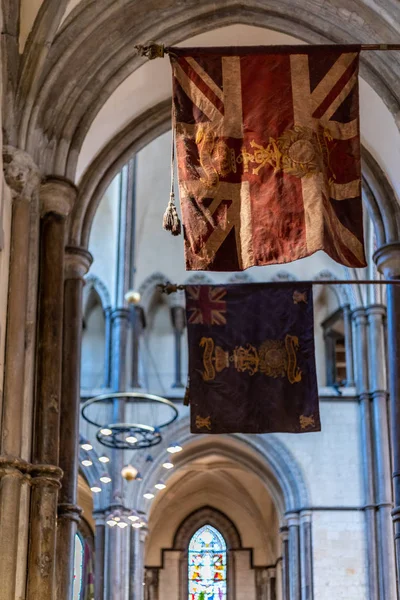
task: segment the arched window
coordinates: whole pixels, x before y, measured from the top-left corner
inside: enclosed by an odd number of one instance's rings
[[[84,553],[84,549],[82,541],[79,535],[77,533],[75,536],[75,551],[74,574],[73,600],[80,600],[83,581],[83,571]]]
[[[227,600],[227,549],[225,540],[218,530],[210,525],[205,525],[198,530],[193,536],[190,542],[188,552],[188,560],[189,600]]]

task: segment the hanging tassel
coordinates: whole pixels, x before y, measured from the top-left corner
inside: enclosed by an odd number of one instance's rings
[[[177,236],[181,234],[181,222],[178,215],[175,203],[175,198],[174,193],[172,190],[170,194],[170,199],[166,210],[164,214],[163,221],[163,228],[167,231],[171,231],[172,235]]]
[[[171,119],[172,123],[172,133],[171,156],[171,184],[170,199],[163,218],[163,228],[173,234],[171,235],[177,236],[181,234],[181,222],[178,215],[175,202],[174,185],[175,150],[175,139],[174,130],[175,126],[174,109],[172,105],[172,115]]]

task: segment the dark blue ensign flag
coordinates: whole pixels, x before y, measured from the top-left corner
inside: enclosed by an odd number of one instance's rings
[[[186,287],[186,307],[189,349],[189,398],[191,410],[191,433],[253,433],[284,432],[299,433],[320,431],[320,423],[315,361],[312,285],[294,283],[289,285],[265,284],[199,285]]]

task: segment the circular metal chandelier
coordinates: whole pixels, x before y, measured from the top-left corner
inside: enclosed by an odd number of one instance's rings
[[[152,447],[158,445],[162,440],[161,430],[174,422],[178,416],[178,411],[175,405],[169,400],[165,398],[151,394],[134,392],[115,392],[97,396],[88,400],[82,405],[81,412],[83,418],[90,424],[97,428],[96,438],[103,445],[109,448],[121,450],[139,450]],[[128,406],[134,406],[140,403],[144,403],[155,406],[167,408],[170,412],[169,417],[156,425],[147,423],[128,422],[102,423],[90,416],[91,411],[91,407],[104,405],[106,408],[113,405],[116,401],[124,404],[124,409]]]

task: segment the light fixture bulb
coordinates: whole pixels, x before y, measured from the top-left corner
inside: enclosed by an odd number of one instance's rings
[[[101,487],[95,485],[90,488],[93,493],[100,493],[101,491]]]
[[[171,462],[168,461],[162,464],[163,467],[168,470],[174,468],[174,464]]]
[[[117,526],[122,529],[128,526],[127,522],[121,521],[117,523]]]
[[[132,523],[132,527],[137,528],[137,529],[142,527],[142,523],[140,522],[134,522],[136,523]]]
[[[129,519],[134,522],[139,520],[139,516],[137,515],[129,515],[128,518]]]
[[[121,476],[127,481],[133,481],[136,477],[138,473],[137,469],[133,466],[129,464],[129,465],[124,466],[122,470],[121,471]]]
[[[100,479],[101,482],[106,483],[106,484],[111,482],[111,478],[107,475],[103,475],[105,476],[101,476]]]
[[[159,490],[162,490],[166,488],[167,487],[165,483],[161,482],[157,482],[159,483],[155,484],[155,488]]]
[[[154,498],[154,494],[152,492],[148,491],[142,495],[145,497],[143,498],[150,499]]]
[[[86,459],[82,460],[82,465],[86,467],[94,465],[93,464],[93,462],[89,459]]]
[[[181,451],[182,451],[182,447],[178,444],[176,443],[172,443],[167,449],[168,452],[172,454],[177,453]]]
[[[117,525],[117,522],[113,519],[111,519],[107,521],[107,524],[111,527],[113,527]]]
[[[86,451],[89,451],[93,449],[93,446],[89,443],[85,443],[81,445],[81,448]]]
[[[100,431],[101,434],[105,436],[109,436],[112,435],[112,430],[108,428],[102,428]]]
[[[115,522],[119,522],[121,520],[120,517],[116,516],[115,515],[114,520]]]
[[[99,457],[99,461],[103,463],[108,463],[110,460],[108,456],[104,455],[103,455]]]
[[[137,442],[137,438],[135,436],[131,435],[130,435],[126,437],[126,442],[131,444],[135,444]]]
[[[140,303],[141,297],[141,296],[139,292],[133,290],[129,290],[125,295],[125,300],[130,304],[136,305]]]

